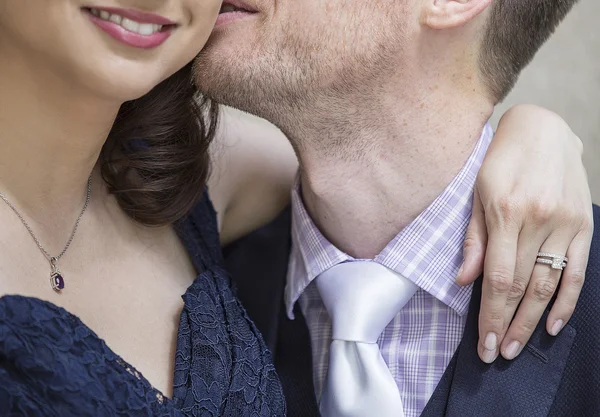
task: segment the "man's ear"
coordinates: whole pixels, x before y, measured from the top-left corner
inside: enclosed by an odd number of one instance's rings
[[[422,16],[422,23],[434,30],[448,29],[458,27],[468,23],[482,13],[491,4],[493,0],[426,0],[426,4]]]

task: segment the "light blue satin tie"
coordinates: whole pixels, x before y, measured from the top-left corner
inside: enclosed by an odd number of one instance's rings
[[[403,417],[404,413],[399,391],[387,365],[382,357],[377,344],[377,340],[385,328],[416,292],[418,287],[406,278],[375,262],[357,261],[337,265],[320,275],[316,280],[316,284],[331,319],[333,332],[328,371],[320,403],[320,410],[323,417]]]

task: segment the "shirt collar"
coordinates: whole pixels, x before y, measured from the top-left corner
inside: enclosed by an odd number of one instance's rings
[[[462,247],[471,214],[473,193],[477,175],[493,135],[493,131],[489,123],[485,128],[472,153],[462,169],[438,197],[412,222],[395,237],[374,260],[402,275],[461,315],[467,312],[472,288],[459,286],[455,281],[458,270],[462,262]],[[322,235],[308,214],[301,197],[299,177],[292,192],[292,246],[286,291],[286,302],[288,315],[292,317],[293,307],[308,285],[319,275],[335,265],[355,259],[337,248]]]

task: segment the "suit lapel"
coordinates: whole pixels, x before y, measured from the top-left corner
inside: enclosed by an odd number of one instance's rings
[[[254,232],[224,249],[225,264],[226,268],[230,273],[237,288],[237,294],[248,314],[258,328],[271,352],[275,355],[276,350],[279,324],[283,300],[291,241],[290,236],[291,213],[288,208],[273,222],[267,226]]]
[[[289,320],[285,315],[285,309],[282,309],[276,355],[275,365],[281,381],[288,408],[288,417],[312,417],[319,416],[313,381],[313,368],[311,344],[309,331],[300,308],[297,304],[294,310],[295,320]]]
[[[548,415],[560,383],[575,335],[575,329],[567,325],[557,337],[552,337],[545,331],[546,313],[536,329],[529,343],[516,360],[509,362],[501,358],[491,365],[484,364],[477,355],[478,332],[478,320],[481,297],[481,279],[475,283],[464,335],[460,345],[453,359],[422,416],[508,416],[540,417]]]

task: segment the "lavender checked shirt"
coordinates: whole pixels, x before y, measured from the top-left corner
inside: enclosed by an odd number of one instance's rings
[[[471,214],[473,192],[477,174],[493,136],[493,129],[487,124],[475,148],[462,169],[435,201],[393,239],[372,262],[377,262],[395,271],[415,283],[419,288],[417,292],[386,328],[378,341],[383,358],[388,365],[400,391],[406,417],[417,417],[423,411],[461,340],[467,315],[472,287],[460,287],[454,282],[462,261],[462,246]],[[338,249],[321,234],[306,211],[297,185],[292,192],[292,251],[290,257],[285,298],[288,316],[293,319],[294,304],[299,302],[311,336],[314,369],[313,374],[316,396],[320,398],[328,365],[329,347],[331,343],[331,324],[313,279],[331,267],[355,259]]]

